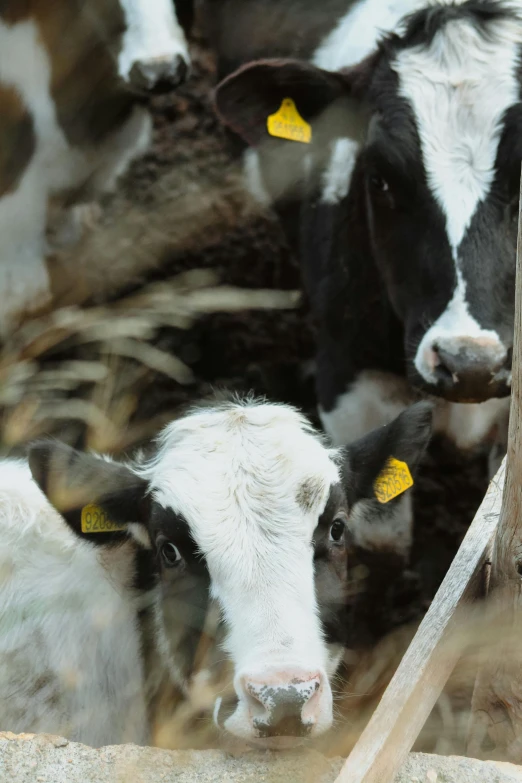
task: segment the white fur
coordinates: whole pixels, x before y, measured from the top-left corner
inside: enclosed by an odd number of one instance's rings
[[[97,550],[74,535],[50,505],[33,480],[26,462],[8,460],[0,463],[0,725],[14,732],[41,731],[69,737],[96,746],[126,741],[144,744],[148,736],[143,687],[143,677],[139,632],[130,584],[133,560],[130,545],[98,555]]]
[[[375,0],[360,0],[351,6],[332,31],[319,46],[313,56],[312,61],[316,66],[327,70],[336,71],[358,63],[375,50],[377,43],[384,34],[398,30],[404,16],[425,5],[425,0]]]
[[[152,62],[160,60],[171,60],[178,54],[188,65],[190,61],[187,42],[183,30],[177,20],[173,0],[120,0],[124,13],[127,28],[124,35],[123,45],[118,60],[118,69],[120,76],[124,79],[128,79],[129,73],[135,62]]]
[[[357,142],[349,138],[341,138],[334,141],[330,161],[326,170],[323,175],[323,182],[322,201],[327,204],[337,204],[347,196],[359,146]]]
[[[168,426],[162,436],[158,455],[142,472],[150,482],[155,500],[183,515],[187,519],[196,542],[207,562],[211,578],[213,596],[219,603],[226,619],[228,632],[225,647],[234,664],[239,707],[224,725],[238,736],[251,737],[249,706],[241,686],[241,678],[260,671],[296,671],[319,673],[323,681],[322,711],[314,732],[319,733],[331,724],[331,693],[326,675],[329,664],[327,647],[322,636],[314,587],[312,536],[333,484],[340,480],[334,452],[329,452],[304,418],[288,406],[247,404],[199,411]],[[318,486],[315,504],[305,512],[297,501],[298,489],[306,479],[313,479]]]
[[[391,512],[388,508],[380,519],[375,513],[375,501],[359,501],[354,507],[350,519],[350,526],[356,545],[368,551],[384,553],[388,552],[403,558],[404,562],[408,562],[413,540],[413,508],[411,492],[405,492],[402,497],[397,499]]]
[[[447,236],[453,255],[456,273],[456,288],[447,309],[425,335],[419,346],[415,359],[415,367],[427,381],[434,381],[433,370],[428,361],[430,346],[444,338],[468,336],[496,342],[499,354],[506,353],[496,332],[482,329],[470,312],[466,297],[466,283],[459,265],[458,249],[477,207],[488,195],[495,173],[495,161],[502,128],[502,119],[507,109],[518,102],[520,88],[518,75],[519,51],[522,35],[522,21],[504,20],[488,25],[488,38],[481,36],[469,20],[463,19],[449,22],[436,35],[430,45],[402,50],[392,65],[399,77],[399,92],[410,103],[415,116],[429,186],[446,219]]]
[[[260,162],[259,153],[254,149],[250,148],[245,151],[243,158],[245,183],[249,192],[256,201],[262,206],[266,207],[270,205],[271,201],[271,197],[266,188],[263,179]]]

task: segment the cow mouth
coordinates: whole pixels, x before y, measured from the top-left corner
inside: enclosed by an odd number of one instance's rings
[[[504,369],[488,379],[483,378],[478,382],[477,378],[472,378],[468,380],[463,378],[441,377],[434,383],[427,382],[417,371],[414,367],[410,367],[408,373],[410,384],[417,389],[432,396],[444,399],[449,402],[471,404],[483,403],[494,398],[504,398],[509,396],[511,392],[511,372],[509,368]]]
[[[238,737],[225,727],[226,720],[231,717],[238,705],[238,701],[233,699],[225,701],[219,696],[214,704],[213,720],[220,733],[223,744],[232,751],[237,751],[250,749],[263,750],[275,750],[279,751],[290,750],[306,745],[309,740],[308,735],[304,736],[290,735],[263,736],[261,729],[259,737],[252,736],[248,738]]]

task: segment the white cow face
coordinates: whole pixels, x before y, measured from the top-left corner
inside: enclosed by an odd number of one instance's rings
[[[280,737],[316,736],[326,731],[332,724],[332,693],[330,683],[339,659],[339,643],[343,644],[343,615],[350,564],[350,515],[358,500],[378,506],[372,485],[391,455],[407,460],[413,471],[430,436],[431,408],[423,404],[412,407],[391,424],[343,451],[329,449],[303,416],[289,406],[250,402],[223,403],[196,410],[166,427],[159,439],[152,459],[131,469],[46,442],[32,449],[30,461],[35,478],[71,526],[81,536],[79,499],[85,487],[85,501],[101,504],[111,518],[127,526],[127,531],[96,536],[93,543],[111,546],[131,534],[150,557],[161,599],[156,606],[157,625],[175,672],[184,676],[186,651],[194,651],[210,599],[219,603],[224,625],[224,647],[233,665],[236,700],[226,711],[216,707],[215,719],[225,730],[245,740],[267,744]],[[376,511],[380,516],[393,513],[394,501]],[[74,499],[67,506],[63,499],[67,494]]]
[[[137,89],[160,91],[164,89],[169,89],[185,80],[190,67],[190,59],[185,34],[176,17],[175,7],[172,0],[120,0],[124,15],[126,28],[123,37],[122,46],[118,58],[118,69],[119,75]]]

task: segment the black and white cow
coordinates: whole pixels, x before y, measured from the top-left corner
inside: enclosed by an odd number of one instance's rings
[[[190,65],[186,36],[176,17],[174,0],[54,0],[4,0],[0,5],[0,287],[2,306],[0,313],[0,336],[15,326],[25,312],[47,305],[51,291],[45,260],[47,251],[46,232],[51,199],[54,207],[89,202],[112,187],[131,161],[148,147],[151,137],[151,120],[143,101],[148,91],[171,88],[185,79]],[[58,236],[74,234],[70,227],[53,232]]]
[[[393,422],[344,449],[331,449],[303,416],[291,407],[248,400],[213,403],[196,409],[165,427],[148,457],[125,465],[48,440],[33,445],[27,461],[6,460],[0,463],[0,727],[7,730],[52,732],[95,745],[148,740],[145,676],[139,625],[144,611],[152,614],[153,640],[176,683],[185,687],[210,602],[217,602],[224,624],[224,647],[233,664],[236,702],[225,710],[217,704],[214,717],[219,726],[237,737],[267,743],[277,736],[318,736],[333,723],[330,681],[338,665],[349,628],[345,620],[353,527],[367,525],[385,529],[393,520],[397,498],[384,505],[376,499],[374,484],[390,457],[406,462],[414,475],[431,433],[431,407],[423,402],[406,410]],[[82,513],[93,503],[122,529],[100,532],[100,522],[82,524]]]
[[[328,0],[313,4],[304,0],[245,0],[239,13],[236,0],[209,0],[215,43],[222,51],[222,74],[252,57],[276,56],[284,59],[253,62],[227,78],[217,90],[217,109],[226,124],[252,147],[246,154],[246,170],[250,188],[262,201],[275,203],[291,239],[299,248],[305,285],[318,327],[317,390],[323,424],[336,443],[345,443],[396,415],[418,391],[438,398],[436,425],[464,449],[506,432],[510,383],[514,302],[515,253],[522,138],[521,70],[522,3],[485,0],[448,2],[360,0]],[[266,118],[292,97],[301,116],[313,126],[309,145],[268,136]],[[228,34],[227,14],[238,13],[237,23]],[[240,33],[251,26],[251,39]]]

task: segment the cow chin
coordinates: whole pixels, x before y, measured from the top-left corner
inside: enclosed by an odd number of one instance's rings
[[[442,380],[435,383],[429,381],[422,377],[412,365],[408,369],[408,379],[411,385],[416,389],[431,397],[444,399],[448,402],[474,404],[483,403],[494,398],[504,398],[509,396],[511,392],[511,373],[507,371],[499,378],[492,378],[491,381],[480,386],[475,384],[471,385],[449,383]]]
[[[257,749],[287,750],[302,746],[319,736],[325,733],[331,728],[333,721],[333,713],[330,702],[329,708],[324,711],[318,723],[304,730],[301,726],[299,731],[291,719],[286,726],[283,722],[275,732],[265,733],[262,722],[255,721],[244,701],[237,698],[232,701],[225,701],[219,696],[214,703],[213,719],[215,726],[220,730],[224,743],[235,748],[248,746]]]

